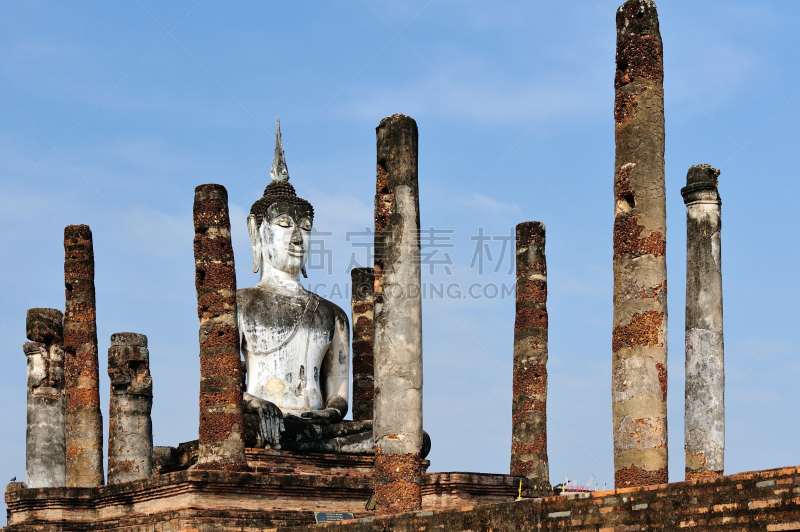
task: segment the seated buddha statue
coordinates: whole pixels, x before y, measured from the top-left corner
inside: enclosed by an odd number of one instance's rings
[[[348,410],[350,350],[350,330],[347,315],[339,306],[305,289],[299,275],[304,275],[314,214],[312,204],[298,196],[290,182],[278,123],[274,161],[270,172],[271,180],[260,199],[253,204],[247,222],[253,253],[253,272],[261,272],[257,285],[237,290],[238,324],[246,374],[246,383],[244,395],[246,445],[321,452],[372,452],[372,421],[342,421]]]

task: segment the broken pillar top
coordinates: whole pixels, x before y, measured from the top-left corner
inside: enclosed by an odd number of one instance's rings
[[[72,239],[76,238],[91,239],[92,237],[90,226],[83,224],[76,225],[69,225],[65,227],[64,231],[65,239],[72,238]]]
[[[615,90],[634,81],[638,78],[659,82],[663,80],[663,53],[657,12],[655,3],[650,0],[629,0],[617,10],[617,44]]]
[[[351,296],[356,300],[371,299],[374,294],[374,285],[375,279],[374,268],[364,268],[360,267],[351,269],[351,279],[353,295]]]
[[[628,0],[617,9],[617,27],[619,32],[623,32],[629,34],[641,34],[659,31],[659,25],[656,2],[650,0]]]
[[[108,352],[108,370],[113,392],[142,395],[152,395],[152,380],[149,369],[149,352],[147,348],[147,337],[141,334],[124,332],[111,334],[111,346]]]
[[[230,225],[229,214],[227,206],[228,202],[228,197],[226,187],[218,184],[204,184],[195,187],[194,214],[193,218],[195,230],[204,232],[213,227]]]
[[[407,115],[398,113],[382,119],[376,128],[377,142],[378,175],[377,190],[379,194],[387,194],[392,192],[396,187],[404,185],[409,186],[413,196],[418,194],[417,156],[418,146],[418,129],[416,121]]]
[[[520,222],[516,227],[516,231],[521,244],[524,239],[524,244],[535,243],[544,243],[546,231],[545,224],[542,222],[536,221]]]
[[[374,268],[358,267],[351,270],[351,279],[353,286],[361,284],[372,284],[374,280]]]
[[[696,201],[701,200],[721,201],[717,190],[718,184],[718,178],[721,171],[708,164],[704,164],[693,165],[689,170],[687,174],[687,185],[680,190],[686,204]]]
[[[111,346],[124,346],[147,347],[147,337],[142,334],[127,332],[122,332],[118,333],[111,334]]]
[[[32,308],[27,310],[26,315],[26,337],[33,342],[38,342],[48,344],[63,342],[63,314],[59,309],[41,308]]]

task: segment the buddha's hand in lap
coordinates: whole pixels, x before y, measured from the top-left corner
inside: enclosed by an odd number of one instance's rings
[[[301,413],[301,418],[306,421],[310,421],[319,424],[333,424],[342,421],[342,414],[337,408],[327,408],[320,410],[313,410]]]
[[[280,444],[280,434],[285,431],[283,415],[280,409],[275,404],[252,395],[248,393],[244,393],[243,397],[248,409],[252,412],[257,412],[259,416],[261,428],[261,434],[265,443],[273,447]]]

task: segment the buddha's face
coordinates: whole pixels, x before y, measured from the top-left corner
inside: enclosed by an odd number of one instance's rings
[[[305,209],[291,205],[277,203],[269,208],[267,215],[258,230],[258,237],[261,250],[261,259],[264,266],[268,264],[274,268],[294,276],[300,273],[306,263],[308,257],[310,232],[312,227],[312,221]]]

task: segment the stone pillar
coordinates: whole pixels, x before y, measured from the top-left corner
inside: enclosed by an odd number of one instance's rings
[[[614,107],[616,152],[615,165],[615,216],[613,241],[614,301],[612,347],[612,398],[615,486],[619,488],[666,483],[668,478],[667,429],[667,286],[666,263],[666,208],[664,174],[663,54],[656,7],[652,0],[629,0],[617,10],[617,45]]]
[[[64,317],[64,346],[66,353],[64,370],[66,385],[66,478],[68,487],[94,487],[104,484],[103,459],[103,424],[99,401],[99,377],[94,274],[94,260],[92,234],[88,225],[69,225],[64,230],[65,262],[65,285],[66,305]]]
[[[374,395],[374,364],[373,347],[374,325],[374,268],[355,268],[351,270],[352,294],[351,300],[353,331],[353,421],[373,420]]]
[[[534,485],[549,485],[549,466],[547,452],[547,430],[546,421],[548,345],[547,276],[545,248],[545,225],[540,222],[523,222],[516,226],[517,247],[516,252],[517,281],[516,286],[516,315],[514,333],[514,347],[512,420],[511,475],[527,477]]]
[[[236,283],[233,251],[231,241],[227,191],[222,185],[206,184],[195,188],[194,209],[194,252],[196,271],[195,280],[198,304],[201,379],[200,386],[200,408],[198,469],[240,471],[248,471],[244,450],[244,428],[242,406],[242,376],[239,349],[239,334],[237,322]]]
[[[148,477],[152,475],[153,454],[153,443],[151,413],[152,407],[152,380],[149,368],[149,352],[147,348],[147,336],[135,333],[116,333],[111,336],[111,346],[108,352],[108,372],[110,380],[108,467],[108,484],[114,484]]]
[[[377,187],[375,203],[375,233],[374,344],[375,388],[374,421],[376,514],[382,515],[421,509],[421,483],[420,454],[423,440],[422,405],[422,350],[420,244],[419,240],[418,133],[416,121],[400,113],[382,120],[377,129]]]
[[[717,188],[719,171],[706,163],[689,168],[686,186],[681,191],[687,210],[687,263],[685,341],[686,354],[685,421],[685,455],[686,459],[685,478],[689,480],[722,475],[724,468],[725,427],[724,406],[724,357],[721,255],[721,201]]]
[[[66,487],[65,399],[64,388],[63,312],[55,309],[35,308],[28,310],[26,316],[26,335],[31,342],[22,345],[27,359],[27,420],[26,443],[26,484],[28,488],[53,487]]]

